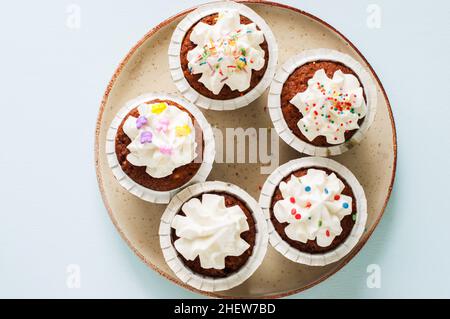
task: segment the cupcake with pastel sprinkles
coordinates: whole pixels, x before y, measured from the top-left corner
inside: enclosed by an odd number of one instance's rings
[[[277,169],[274,173],[270,175],[261,192],[260,202],[269,224],[270,241],[274,248],[293,261],[309,265],[322,266],[337,261],[351,251],[358,242],[364,231],[367,215],[367,205],[363,189],[353,174],[341,164],[326,158],[309,157],[291,161]]]
[[[269,96],[269,109],[275,128],[279,134],[286,142],[299,151],[311,155],[327,156],[340,154],[361,141],[374,119],[376,108],[376,92],[375,85],[369,74],[359,63],[349,56],[336,51],[325,49],[318,49],[304,52],[288,60],[278,72],[272,84]]]
[[[234,185],[218,182],[207,182],[191,186],[176,195],[167,208],[161,219],[160,232],[160,241],[164,256],[170,267],[182,281],[198,289],[210,291],[226,290],[238,285],[251,276],[261,263],[264,257],[268,245],[267,225],[262,212],[257,202],[241,189]]]
[[[204,181],[211,170],[214,157],[214,141],[211,128],[202,114],[194,105],[182,99],[172,96],[160,94],[148,94],[139,97],[129,102],[120,110],[110,126],[106,147],[108,159],[114,175],[122,186],[135,195],[150,202],[167,203],[176,192],[183,187],[195,182]]]
[[[260,96],[269,85],[274,75],[277,61],[277,47],[273,34],[263,19],[247,6],[229,1],[201,6],[188,15],[182,20],[173,34],[171,44],[169,48],[169,62],[172,76],[176,85],[186,98],[198,105],[205,108],[219,110],[230,110],[245,106]]]

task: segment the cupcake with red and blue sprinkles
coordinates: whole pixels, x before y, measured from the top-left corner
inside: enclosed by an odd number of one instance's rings
[[[270,239],[273,246],[288,258],[296,262],[312,265],[324,265],[338,260],[346,255],[357,243],[364,230],[367,217],[366,206],[366,200],[363,189],[351,172],[343,166],[332,160],[324,158],[309,157],[292,161],[280,167],[269,177],[262,190],[260,201],[270,226]]]

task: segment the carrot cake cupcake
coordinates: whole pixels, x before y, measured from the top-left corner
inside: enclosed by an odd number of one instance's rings
[[[271,91],[272,95],[269,99],[269,107],[274,124],[281,137],[296,149],[307,154],[324,156],[340,154],[361,140],[374,118],[376,106],[376,94],[375,87],[370,77],[361,65],[348,56],[333,50],[324,49],[307,51],[289,60],[274,80]]]
[[[265,253],[268,241],[266,222],[259,206],[249,195],[235,185],[218,182],[207,182],[188,187],[173,199],[163,216],[160,229],[161,246],[167,261],[178,277],[195,287],[204,290],[221,290],[228,289],[239,284],[248,278],[261,263]]]
[[[270,83],[274,73],[277,56],[276,44],[272,34],[266,23],[253,11],[244,5],[228,1],[202,6],[187,16],[179,25],[173,36],[169,54],[172,75],[176,85],[188,99],[200,106],[215,109],[233,109],[244,106],[260,96]]]
[[[350,171],[338,163],[328,159],[311,157],[292,161],[279,168],[275,173],[271,175],[264,186],[260,201],[270,225],[271,236],[270,240],[273,246],[291,260],[310,265],[324,265],[338,260],[346,255],[358,241],[363,232],[367,216],[366,209],[366,200],[362,188]]]
[[[204,180],[210,171],[212,162],[210,151],[214,152],[214,144],[210,127],[201,113],[194,105],[175,97],[156,94],[142,96],[128,103],[118,114],[110,129],[114,139],[107,142],[108,151],[114,151],[115,158],[111,158],[113,171],[120,182],[125,175],[126,179],[122,185],[135,194],[146,200],[160,202],[168,202],[172,193],[191,182]],[[132,184],[132,188],[127,187]]]

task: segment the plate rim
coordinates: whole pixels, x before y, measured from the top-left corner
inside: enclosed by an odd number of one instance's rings
[[[130,59],[134,54],[146,41],[160,30],[180,17],[196,9],[198,5],[184,10],[164,20],[147,32],[127,53],[116,68],[106,88],[101,101],[96,123],[95,132],[94,153],[96,177],[102,200],[107,210],[109,216],[114,226],[128,246],[145,264],[165,278],[178,285],[197,294],[215,298],[240,299],[247,298],[243,296],[233,296],[223,295],[218,292],[207,292],[196,289],[184,283],[168,273],[160,269],[146,258],[131,242],[125,235],[123,231],[114,217],[103,187],[103,178],[99,168],[100,154],[100,145],[103,145],[99,139],[102,117],[111,91],[121,72]],[[327,279],[336,273],[349,263],[362,248],[370,238],[384,214],[388,202],[391,196],[396,175],[397,161],[397,133],[393,114],[390,102],[386,92],[378,76],[369,62],[354,44],[350,40],[334,27],[328,23],[314,15],[292,6],[272,1],[260,0],[235,0],[235,2],[254,4],[261,4],[289,10],[295,13],[303,15],[321,24],[340,36],[358,55],[368,67],[379,86],[386,102],[393,132],[392,137],[394,157],[391,180],[386,198],[383,206],[379,215],[370,229],[367,229],[367,236],[365,240],[361,241],[355,246],[353,250],[342,259],[342,263],[334,270],[326,273],[322,276],[303,287],[280,293],[276,293],[263,296],[253,297],[260,299],[272,299],[285,297],[302,292],[315,286]]]

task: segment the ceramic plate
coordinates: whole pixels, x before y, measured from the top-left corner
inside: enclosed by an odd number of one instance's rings
[[[374,123],[362,143],[341,156],[331,157],[348,167],[356,176],[364,187],[368,202],[368,218],[366,230],[357,246],[344,258],[337,262],[323,267],[312,267],[293,263],[270,247],[262,265],[251,278],[239,286],[230,290],[217,293],[203,293],[214,297],[280,297],[296,293],[316,285],[342,268],[362,247],[374,230],[382,216],[391,192],[396,169],[396,138],[394,122],[388,99],[380,81],[366,60],[350,41],[328,24],[303,11],[273,2],[246,1],[244,2],[265,19],[274,32],[279,48],[279,65],[283,64],[289,57],[305,49],[322,48],[331,48],[348,54],[367,67],[376,81],[378,93],[378,108]],[[166,20],[148,32],[130,51],[116,70],[108,86],[101,104],[96,131],[96,169],[100,190],[107,210],[116,228],[132,250],[151,268],[175,283],[188,289],[202,293],[180,282],[165,263],[159,244],[158,233],[160,218],[165,206],[142,201],[125,191],[114,178],[108,166],[104,149],[107,129],[115,114],[125,102],[141,94],[152,91],[160,91],[178,94],[169,72],[167,51],[172,32],[179,21],[188,13],[190,9]],[[267,128],[263,132],[270,132],[271,122],[266,108],[267,92],[247,107],[234,111],[220,112],[203,110],[205,115],[212,125],[225,132],[225,128]],[[215,164],[209,179],[231,182],[243,188],[256,199],[267,176],[261,173],[260,167],[268,165],[257,163],[228,163]],[[279,165],[302,156],[280,140],[279,145]]]

